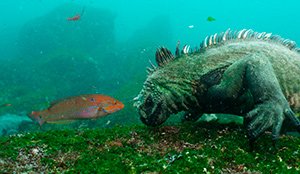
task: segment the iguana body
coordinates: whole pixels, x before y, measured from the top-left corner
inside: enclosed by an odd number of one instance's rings
[[[149,76],[144,84],[144,88],[136,99],[136,104],[139,110],[142,122],[151,126],[156,126],[162,124],[171,114],[186,110],[185,120],[196,120],[204,113],[223,113],[234,114],[244,116],[250,142],[254,141],[267,129],[272,128],[273,136],[274,141],[278,138],[283,122],[283,121],[290,122],[300,131],[300,122],[294,114],[294,112],[300,112],[300,52],[293,41],[281,39],[279,36],[273,36],[269,33],[258,33],[251,30],[242,30],[234,33],[228,30],[226,32],[209,36],[202,43],[200,49],[193,53],[188,53],[188,47],[184,47],[183,54],[179,55],[179,51],[177,47],[175,59],[170,51],[165,48],[157,49],[156,58],[158,68],[149,69]]]

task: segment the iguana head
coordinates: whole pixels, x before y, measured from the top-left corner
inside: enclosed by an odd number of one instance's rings
[[[155,80],[151,78],[148,78],[145,84],[143,89],[140,93],[135,99],[136,101],[135,105],[138,109],[140,116],[141,121],[146,125],[155,126],[159,125],[166,121],[170,114],[172,113],[168,106],[168,101],[167,97],[164,93],[165,89],[161,88],[155,81],[154,83]]]
[[[181,94],[186,90],[182,89],[185,85],[181,83],[181,79],[175,72],[171,70],[170,66],[166,67],[169,62],[173,61],[174,57],[168,49],[162,47],[157,50],[156,55],[156,61],[159,67],[155,67],[151,62],[152,68],[148,68],[149,75],[143,86],[143,88],[139,94],[135,99],[135,105],[138,109],[139,115],[142,122],[147,125],[153,126],[157,126],[165,122],[170,115],[178,112],[182,110],[182,97],[185,96]]]

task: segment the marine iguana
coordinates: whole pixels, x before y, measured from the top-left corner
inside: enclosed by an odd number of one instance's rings
[[[270,33],[261,33],[245,29],[233,32],[229,28],[227,31],[217,34],[207,36],[198,49],[193,52],[188,51],[190,47],[186,45],[180,53],[179,44],[177,44],[175,57],[167,48],[163,47],[159,48],[156,52],[156,57],[157,67],[150,62],[152,67],[147,69],[149,74],[140,93],[135,99],[135,105],[138,109],[141,121],[145,124],[151,126],[158,126],[165,122],[170,115],[183,111],[187,112],[182,120],[195,121],[204,113],[223,113],[239,115],[244,117],[244,123],[249,141],[251,146],[255,140],[268,129],[272,129],[272,139],[275,143],[279,137],[282,127],[291,123],[296,130],[300,133],[300,122],[293,112],[300,113],[300,49],[296,47],[295,42]]]

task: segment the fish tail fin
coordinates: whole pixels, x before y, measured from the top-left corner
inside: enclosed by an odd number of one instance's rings
[[[45,122],[41,116],[41,112],[36,111],[32,111],[29,115],[28,113],[29,117],[33,120],[36,120],[39,124],[41,127]]]

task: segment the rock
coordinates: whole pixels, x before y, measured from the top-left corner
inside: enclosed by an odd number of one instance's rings
[[[32,123],[32,120],[26,116],[22,116],[11,114],[0,115],[0,136],[5,135],[10,135],[17,134],[19,131],[19,126],[21,126],[23,124]]]

